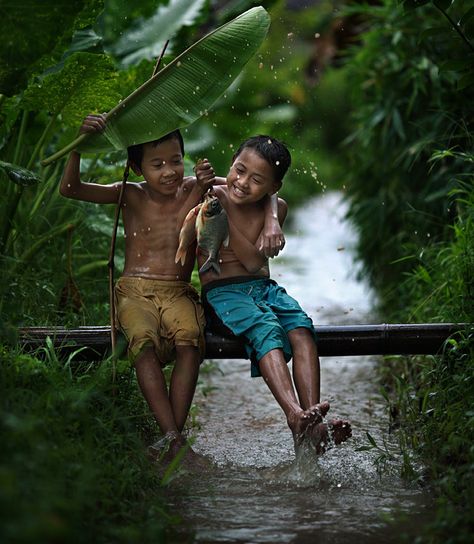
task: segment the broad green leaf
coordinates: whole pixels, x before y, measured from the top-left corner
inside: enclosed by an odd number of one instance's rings
[[[120,103],[107,114],[107,127],[102,134],[84,134],[56,154],[42,162],[47,165],[77,147],[83,152],[100,152],[127,148],[128,146],[154,140],[177,128],[181,128],[195,121],[206,112],[232,82],[261,44],[268,30],[270,21],[267,12],[260,6],[248,11],[204,37],[177,57],[173,61]]]
[[[35,173],[20,166],[6,162],[0,161],[0,171],[4,172],[8,177],[12,181],[16,184],[24,187],[33,186],[39,183],[40,179]]]
[[[0,49],[2,53],[0,60],[0,92],[9,96],[16,94],[26,86],[28,73],[43,56],[54,55],[58,61],[61,54],[69,44],[74,31],[94,22],[103,6],[103,0],[41,0],[41,2],[30,0],[2,0],[0,24]]]
[[[96,26],[99,34],[104,38],[104,42],[110,46],[116,43],[135,21],[152,17],[159,5],[167,4],[169,0],[140,0],[140,2],[127,0],[107,0],[103,11],[98,18]]]
[[[143,59],[152,60],[158,57],[167,39],[171,40],[182,27],[192,25],[206,4],[207,0],[171,0],[168,5],[159,7],[154,16],[144,21],[137,27],[125,33],[112,48],[112,53],[122,59],[123,66],[129,66]]]
[[[117,74],[111,60],[108,56],[82,52],[73,54],[64,61],[64,66],[61,71],[47,75],[30,85],[24,94],[22,106],[33,111],[45,109],[54,114],[61,113],[64,122],[71,125],[77,126],[83,119],[85,112],[95,111],[100,112],[105,111],[114,105],[120,97],[117,91]]]

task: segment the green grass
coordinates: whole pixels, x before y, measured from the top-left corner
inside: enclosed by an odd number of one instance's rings
[[[153,439],[156,429],[127,363],[119,363],[116,386],[111,383],[111,362],[93,365],[76,362],[65,363],[58,360],[51,349],[45,349],[44,360],[4,349],[0,352],[0,394],[1,398],[0,431],[2,446],[0,454],[0,540],[6,542],[165,542],[165,533],[179,520],[167,510],[163,497],[163,486],[155,466],[146,457],[145,445]]]

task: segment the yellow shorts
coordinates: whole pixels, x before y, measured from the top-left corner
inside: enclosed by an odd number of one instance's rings
[[[176,355],[175,346],[196,346],[203,358],[205,349],[204,332],[204,315],[197,291],[188,283],[184,281],[173,281],[157,280],[138,277],[122,276],[115,285],[116,315],[118,324],[128,341],[129,355],[134,359],[144,347],[153,346],[159,360],[162,365],[174,360]]]

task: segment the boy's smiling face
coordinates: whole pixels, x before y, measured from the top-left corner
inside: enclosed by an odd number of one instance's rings
[[[133,169],[138,174],[143,176],[152,191],[162,196],[173,196],[182,183],[184,175],[184,165],[183,158],[179,142],[176,138],[172,138],[155,145],[146,142],[143,146],[143,156],[140,168],[135,165]]]
[[[235,158],[227,176],[228,195],[231,201],[238,205],[255,203],[266,196],[275,193],[281,187],[281,183],[275,180],[273,168],[268,162],[251,148],[244,148],[239,155]]]

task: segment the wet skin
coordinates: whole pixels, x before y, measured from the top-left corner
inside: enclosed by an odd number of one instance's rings
[[[261,248],[262,231],[264,224],[263,199],[277,191],[282,184],[274,179],[274,171],[270,164],[252,149],[244,148],[233,162],[226,179],[226,186],[213,187],[228,215],[230,239],[228,248],[221,248],[220,253],[221,272],[218,278],[230,278],[238,276],[260,276],[265,279],[270,276],[268,260]],[[297,449],[307,437],[314,443],[319,435],[323,441],[322,433],[314,433],[315,428],[321,429],[322,419],[329,410],[329,402],[320,403],[320,368],[317,348],[309,329],[298,328],[289,332],[288,336],[293,352],[293,381],[281,349],[272,349],[260,359],[259,365],[262,376],[285,415]],[[287,212],[287,205],[282,199],[278,199],[278,221],[283,225]],[[205,284],[217,279],[215,274],[211,271],[200,275],[201,283]],[[198,247],[198,263],[200,267],[206,259],[207,254]],[[317,452],[322,454],[323,448],[318,446]]]
[[[229,220],[230,243],[228,248],[221,247],[219,261],[221,268],[221,272],[218,277],[211,271],[200,276],[203,285],[217,279],[254,275],[265,277],[269,277],[268,260],[262,247],[264,220],[264,206],[265,198],[276,193],[281,184],[275,181],[273,177],[273,170],[266,160],[250,149],[246,148],[234,160],[227,176],[225,186],[214,186],[213,190],[225,209]],[[283,225],[287,211],[287,205],[282,199],[278,198],[278,222]],[[207,259],[207,254],[198,248],[198,264],[200,268]],[[277,244],[282,242],[277,239]]]
[[[144,144],[141,165],[131,164],[136,174],[143,175],[145,181],[137,183],[127,183],[124,194],[122,211],[126,239],[125,264],[123,275],[163,280],[176,280],[189,281],[194,264],[195,254],[191,247],[183,265],[175,262],[179,231],[188,211],[198,204],[205,192],[217,180],[212,167],[206,159],[196,166],[196,177],[184,177],[183,158],[178,140],[173,138],[156,144],[150,143]],[[134,362],[138,381],[144,397],[163,434],[173,436],[170,450],[173,454],[180,449],[185,440],[181,435],[194,393],[201,359],[197,349],[191,346],[176,346],[176,361],[168,389],[161,365],[165,362],[159,361],[154,350],[147,346]],[[80,179],[80,154],[72,152],[66,165],[60,185],[60,193],[65,197],[101,204],[116,204],[119,199],[121,182],[105,185],[90,183],[83,183]],[[80,128],[80,133],[95,133],[104,130],[106,121],[104,115],[88,115]],[[279,230],[273,225],[270,238],[274,239]]]
[[[176,139],[170,139],[155,146],[150,143],[144,145],[142,163],[140,167],[133,165],[134,171],[139,175],[143,175],[146,181],[138,183],[127,183],[124,195],[122,212],[126,241],[124,275],[165,280],[177,280],[189,281],[194,263],[194,251],[189,251],[184,265],[175,262],[175,255],[178,244],[179,229],[187,212],[199,202],[204,191],[197,185],[195,177],[184,177],[184,165],[179,144]],[[117,203],[121,183],[106,185],[87,183],[74,184],[70,182],[79,166],[79,156],[73,153],[66,169],[65,176],[66,180],[61,187],[63,196],[99,203]],[[201,168],[210,168],[204,164]],[[210,169],[208,175],[214,175]]]
[[[140,165],[131,164],[136,174],[144,176],[145,181],[138,183],[127,183],[123,200],[123,220],[126,238],[126,257],[123,275],[163,280],[176,280],[189,281],[194,263],[194,253],[190,253],[183,266],[173,261],[178,244],[179,229],[187,212],[198,203],[206,190],[213,183],[215,176],[210,164],[206,161],[196,168],[196,177],[184,177],[183,158],[178,140],[173,138],[156,144],[148,143],[143,145],[143,158]],[[134,361],[138,383],[162,433],[174,437],[171,443],[171,453],[175,454],[186,441],[181,433],[184,427],[195,390],[201,358],[196,347],[177,344],[175,363],[168,388],[162,369],[163,361],[159,361],[153,348],[146,347]],[[59,190],[63,196],[100,204],[116,204],[119,199],[121,182],[108,185],[80,182],[80,154],[72,152],[66,165]],[[80,133],[98,133],[105,128],[105,117],[90,114],[84,121]]]

